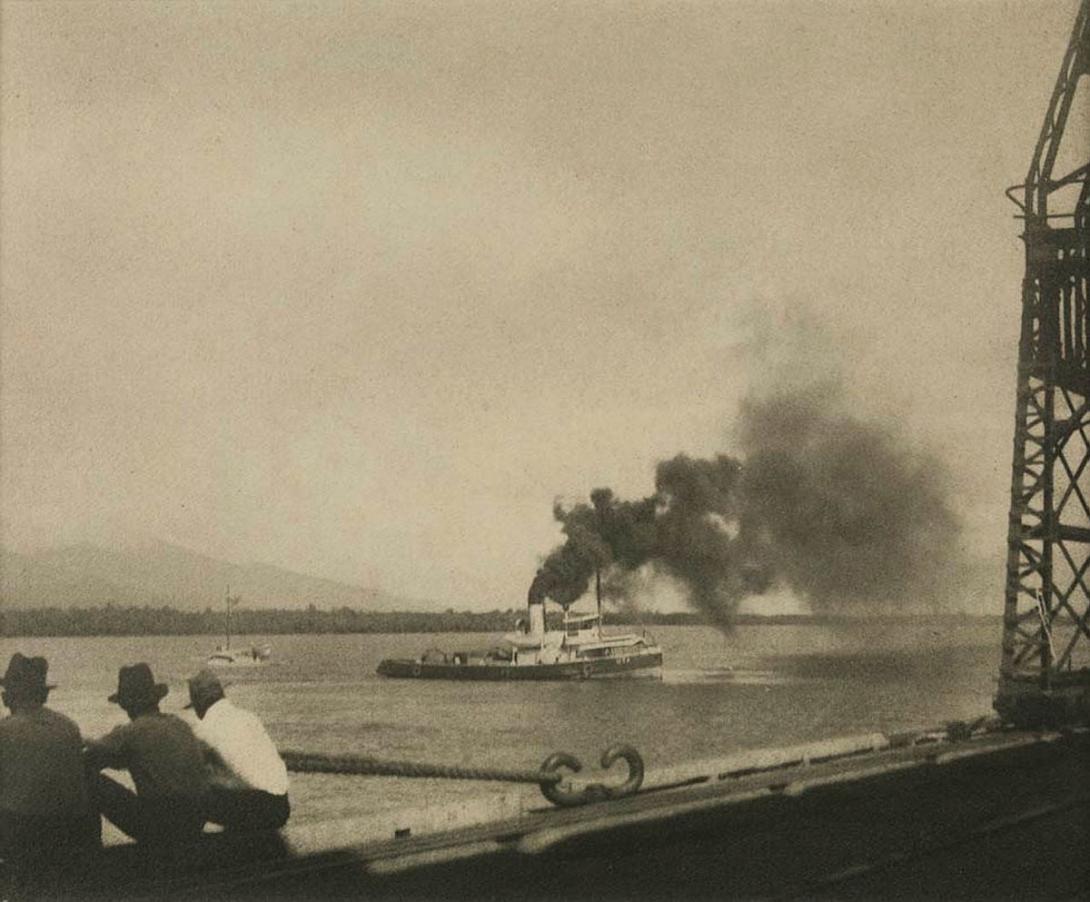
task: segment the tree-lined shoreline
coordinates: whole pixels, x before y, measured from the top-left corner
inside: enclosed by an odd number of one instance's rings
[[[239,635],[453,633],[500,633],[512,630],[522,610],[462,611],[405,611],[385,612],[340,608],[325,610],[312,606],[303,609],[239,610],[232,614],[232,630]],[[41,608],[0,611],[0,637],[70,637],[160,635],[218,635],[224,632],[224,615],[222,610],[183,611],[168,607],[137,607],[105,605],[80,608]],[[712,624],[696,612],[643,612],[639,616],[607,611],[604,616],[606,625],[651,626],[704,626]],[[798,614],[773,616],[741,614],[734,619],[735,625],[815,625],[855,622],[864,618],[849,616],[818,616]],[[952,620],[957,621],[991,619],[973,615],[936,614],[883,618],[910,621]]]

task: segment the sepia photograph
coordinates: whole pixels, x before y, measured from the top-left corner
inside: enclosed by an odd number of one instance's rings
[[[1090,0],[0,0],[0,901],[117,900],[1090,899]]]

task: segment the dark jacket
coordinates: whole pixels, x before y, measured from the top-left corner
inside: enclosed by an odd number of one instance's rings
[[[140,799],[167,799],[200,803],[208,789],[202,747],[187,724],[174,715],[154,711],[139,715],[129,723],[116,728],[101,739],[88,745],[88,755],[95,766],[129,770]]]

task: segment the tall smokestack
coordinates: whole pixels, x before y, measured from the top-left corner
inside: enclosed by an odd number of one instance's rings
[[[529,589],[527,598],[529,619],[529,634],[539,636],[544,635],[545,629],[544,602],[545,598],[544,579],[543,570],[539,570]]]
[[[545,629],[544,603],[540,602],[529,605],[529,634],[536,636],[544,635]]]

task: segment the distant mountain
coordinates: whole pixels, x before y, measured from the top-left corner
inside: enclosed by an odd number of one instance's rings
[[[119,606],[170,606],[183,611],[221,607],[228,584],[232,595],[240,595],[242,606],[252,609],[295,608],[311,605],[324,609],[347,607],[371,611],[422,610],[435,605],[336,581],[306,575],[266,564],[236,564],[206,556],[175,545],[160,542],[134,548],[109,549],[88,544],[71,545],[26,555],[0,549],[0,606],[12,608]]]

